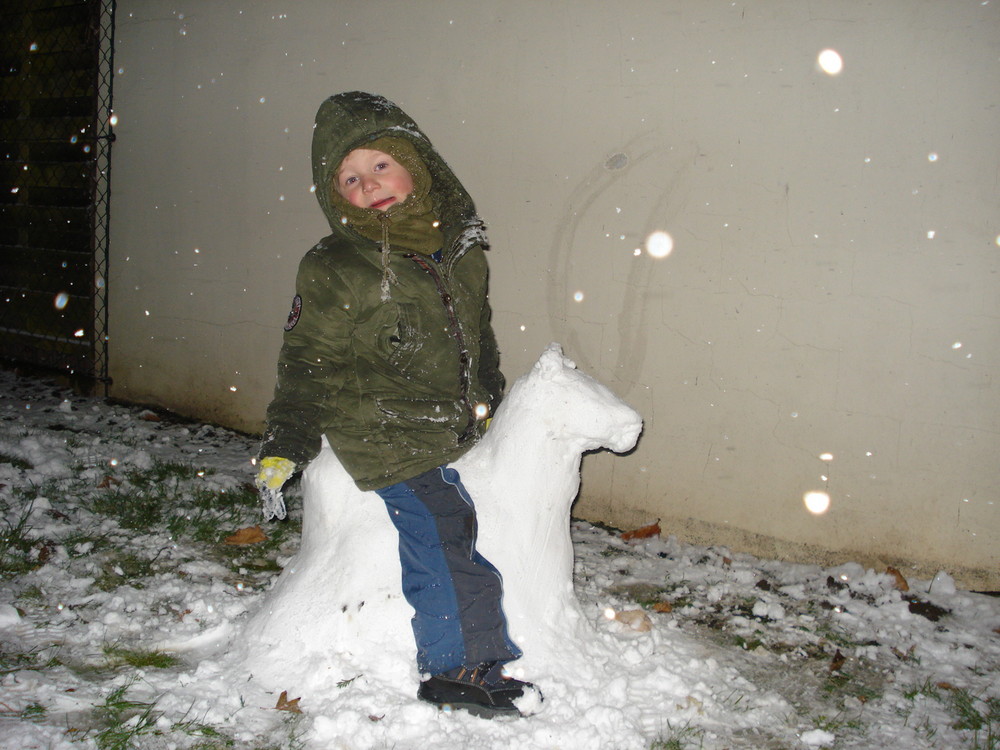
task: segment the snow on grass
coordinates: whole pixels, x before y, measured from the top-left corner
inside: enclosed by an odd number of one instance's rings
[[[493,723],[460,714],[440,714],[416,701],[408,684],[386,692],[362,675],[335,684],[335,696],[285,695],[263,695],[235,685],[220,644],[226,644],[297,549],[301,504],[292,491],[289,521],[261,525],[267,540],[244,546],[224,543],[235,531],[261,523],[249,463],[256,441],[218,428],[157,417],[151,412],[79,397],[50,384],[0,373],[0,747],[64,750],[79,748],[366,748],[370,747],[683,748],[1000,748],[1000,599],[959,590],[945,573],[930,581],[911,580],[905,593],[894,576],[849,563],[831,569],[759,559],[722,548],[688,546],[672,537],[624,541],[618,533],[577,520],[572,526],[577,594],[601,637],[620,644],[618,661],[605,664],[602,685],[551,696],[535,718]],[[310,706],[336,706],[336,711],[310,712]]]

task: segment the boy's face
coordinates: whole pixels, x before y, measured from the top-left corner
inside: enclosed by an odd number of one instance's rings
[[[337,173],[335,184],[338,193],[353,206],[364,208],[374,208],[381,211],[386,211],[394,204],[403,202],[413,190],[413,181],[408,171],[391,156],[381,151],[360,148],[352,151],[344,158]]]

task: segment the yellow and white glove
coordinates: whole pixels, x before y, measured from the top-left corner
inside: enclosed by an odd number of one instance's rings
[[[286,509],[282,493],[282,487],[295,471],[295,463],[289,459],[278,457],[265,457],[260,461],[255,483],[263,502],[263,512],[266,521],[273,518],[284,519],[286,515]]]

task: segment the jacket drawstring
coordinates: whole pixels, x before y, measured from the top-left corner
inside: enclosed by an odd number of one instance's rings
[[[390,284],[397,284],[397,277],[390,267],[390,253],[389,232],[390,220],[387,214],[383,213],[378,216],[382,230],[381,255],[382,274],[381,287],[381,300],[384,302],[390,300]]]

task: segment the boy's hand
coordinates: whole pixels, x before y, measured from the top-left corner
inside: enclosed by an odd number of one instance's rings
[[[255,480],[258,490],[268,489],[274,491],[279,490],[293,473],[296,465],[291,460],[279,457],[265,457],[260,461],[259,470]]]
[[[273,518],[283,519],[286,515],[286,510],[281,488],[295,470],[295,464],[291,460],[279,457],[265,457],[260,462],[258,473],[254,481],[263,502],[263,513],[267,521]]]

